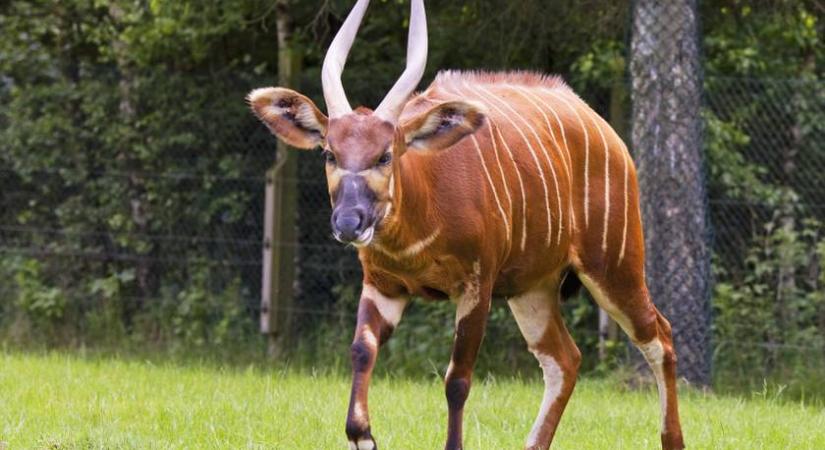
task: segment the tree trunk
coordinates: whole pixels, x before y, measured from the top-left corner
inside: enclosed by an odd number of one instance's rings
[[[676,350],[679,360],[679,375],[696,384],[709,385],[711,372],[710,327],[710,268],[709,227],[702,145],[701,105],[702,89],[697,10],[697,0],[635,0],[634,5],[630,62],[633,108],[632,142],[638,167],[642,209],[646,242],[646,274],[651,297],[672,324]]]

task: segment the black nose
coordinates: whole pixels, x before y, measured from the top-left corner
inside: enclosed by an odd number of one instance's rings
[[[338,239],[347,242],[353,241],[362,233],[365,222],[365,211],[360,208],[349,208],[345,210],[335,210],[332,217],[332,223],[333,229]]]

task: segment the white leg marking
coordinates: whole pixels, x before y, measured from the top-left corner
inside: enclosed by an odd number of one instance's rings
[[[384,320],[393,327],[397,326],[408,301],[407,299],[401,298],[389,298],[380,293],[375,287],[370,284],[364,284],[362,292],[362,296],[368,297],[373,303]],[[374,334],[368,327],[367,329],[374,340],[375,338]]]
[[[521,249],[522,253],[526,248],[527,228],[527,220],[526,213],[527,209],[525,189],[521,173],[516,162],[513,154],[509,146],[503,137],[500,130],[490,118],[488,118],[491,138],[494,146],[496,141],[493,135],[493,130],[494,126],[499,139],[507,152],[512,163],[518,179],[522,201],[522,226]]]
[[[452,372],[453,374],[454,368],[454,363],[451,358],[447,370],[445,374],[445,380],[449,380],[451,377]]]
[[[479,85],[471,88],[475,89],[477,88],[476,92],[481,92],[485,93],[487,97],[509,109],[511,113],[521,119],[532,133],[541,148],[551,170],[558,200],[559,220],[559,226],[562,227],[561,217],[562,213],[560,192],[554,166],[544,145],[539,135],[526,119],[525,119],[514,109],[508,104],[501,100],[483,86]],[[522,137],[525,141],[537,167],[544,186],[545,194],[545,201],[547,210],[548,232],[546,244],[549,246],[552,242],[552,218],[549,205],[549,193],[547,188],[543,170],[533,147],[530,143],[526,136],[510,117],[500,109],[491,103],[491,105],[510,121],[514,128],[518,130]],[[560,236],[561,230],[558,231]]]
[[[517,324],[529,347],[531,348],[540,342],[551,319],[551,309],[550,298],[544,291],[536,290],[508,300],[508,304],[516,320]]]
[[[361,333],[361,336],[364,342],[374,350],[378,348],[378,340],[375,334],[369,326],[370,325],[363,325]]]
[[[629,175],[628,170],[628,156],[626,150],[623,156],[624,167],[623,165],[624,179],[624,204],[623,225],[622,240],[617,265],[621,264],[625,253],[626,242],[628,221],[628,205],[629,201],[628,196],[629,196],[628,189],[628,179]]]
[[[351,441],[348,441],[349,450],[358,450],[357,448],[357,444]]]
[[[631,339],[634,339],[634,330],[631,322],[627,316],[611,301],[600,286],[593,279],[582,273],[577,273],[578,277],[599,306],[609,314],[622,328]]]
[[[545,385],[544,395],[540,409],[526,443],[527,447],[537,445],[540,431],[553,404],[560,394],[564,379],[564,375],[557,361],[551,356],[532,349],[541,341],[551,321],[552,298],[543,291],[533,291],[508,300],[508,304],[527,343],[542,368]]]
[[[375,444],[370,440],[359,440],[357,444],[357,449],[360,450],[372,450],[375,448]]]
[[[456,320],[456,326],[465,317],[471,313],[480,302],[480,262],[474,262],[474,272],[471,278],[465,285],[465,289],[461,296],[457,301]]]
[[[584,184],[584,205],[585,227],[587,227],[589,223],[589,135],[584,123],[584,122],[576,109],[563,97],[552,90],[548,89],[543,89],[541,90],[561,101],[573,112],[577,119],[584,134],[585,146]]]
[[[552,406],[560,394],[564,380],[564,375],[559,365],[553,357],[539,352],[533,352],[543,372],[543,376],[545,387],[543,398],[540,409],[526,442],[527,447],[539,445],[539,434]]]
[[[665,423],[667,411],[667,393],[663,370],[664,353],[664,349],[663,345],[659,339],[657,338],[645,344],[639,344],[638,347],[651,368],[656,380],[660,403],[662,424],[660,425],[663,433],[665,430]]]
[[[355,420],[360,421],[366,421],[366,417],[365,410],[361,402],[357,398],[353,406],[353,416]]]
[[[469,134],[474,145],[481,162],[485,174],[488,181],[501,216],[505,226],[505,230],[506,234],[505,239],[509,242],[511,236],[510,225],[501,203],[496,189],[487,167],[478,141],[474,134]]]

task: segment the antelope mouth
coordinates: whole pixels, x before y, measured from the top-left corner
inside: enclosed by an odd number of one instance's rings
[[[357,248],[361,248],[366,247],[371,243],[374,237],[375,231],[375,226],[371,226],[363,231],[355,240],[350,243]]]

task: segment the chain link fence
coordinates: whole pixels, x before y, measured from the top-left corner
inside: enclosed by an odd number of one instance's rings
[[[719,383],[751,380],[750,389],[762,389],[761,380],[818,379],[822,376],[825,347],[825,196],[823,172],[825,168],[825,125],[825,82],[814,79],[751,79],[716,77],[707,80],[705,118],[706,139],[705,148],[711,170],[708,182],[710,214],[714,231],[714,362],[717,372],[733,375],[718,378]],[[798,391],[811,390],[811,384],[803,385]]]
[[[634,104],[631,140],[639,170],[649,252],[647,271],[652,297],[672,323],[683,375],[696,382],[708,383],[712,371],[740,372],[749,379],[789,373],[825,357],[825,307],[823,271],[825,204],[825,83],[817,79],[701,78],[697,41],[698,19],[694,2],[635,1],[630,66]],[[265,173],[274,161],[275,139],[241,106],[229,123],[204,127],[197,120],[214,120],[199,112],[186,132],[173,136],[158,160],[119,161],[120,150],[101,151],[98,146],[118,147],[118,143],[89,138],[83,126],[72,130],[63,140],[89,139],[88,160],[57,159],[39,164],[21,153],[0,153],[0,323],[14,335],[16,322],[65,323],[92,339],[99,328],[122,323],[124,336],[137,330],[158,342],[175,335],[200,344],[222,339],[248,339],[256,333],[260,305]],[[361,270],[355,252],[334,242],[329,233],[330,206],[319,153],[299,152],[295,299],[288,308],[301,335],[326,327],[349,339]],[[240,103],[247,90],[265,84],[255,81],[211,80],[226,100]],[[596,332],[595,310],[577,311],[573,332],[585,350],[595,342],[580,338],[587,326]],[[492,320],[493,332],[506,336],[514,348],[524,348],[513,322]],[[140,138],[128,148],[137,152],[153,143]],[[27,117],[1,127],[24,127]],[[116,114],[117,102],[108,106],[110,115]],[[55,341],[73,335],[56,332]],[[31,152],[36,155],[38,141],[32,141]]]
[[[30,293],[25,289],[59,290],[64,302],[72,302],[83,311],[93,310],[116,296],[127,310],[137,310],[158,301],[176,303],[190,294],[218,296],[232,286],[232,301],[241,303],[245,326],[254,331],[260,298],[264,171],[272,164],[275,140],[250,117],[228,138],[239,148],[247,169],[233,176],[203,171],[81,171],[68,167],[50,167],[22,173],[9,165],[0,170],[8,188],[3,193],[4,222],[0,224],[0,254],[8,270],[15,270],[0,287],[2,299],[13,304]],[[778,353],[789,352],[808,357],[822,354],[823,318],[813,295],[822,292],[821,255],[816,251],[825,217],[825,191],[822,182],[825,158],[820,144],[825,138],[821,117],[825,117],[825,86],[821,81],[708,78],[704,92],[705,151],[710,169],[707,177],[717,299],[749,294],[773,303],[784,294],[786,302],[811,297],[806,323],[792,310],[770,307],[771,314],[716,321],[714,345],[717,364],[730,360],[746,345],[759,354],[757,367],[764,368],[781,363]],[[354,251],[334,242],[329,231],[330,210],[321,157],[312,151],[299,153],[298,249],[295,302],[289,307],[298,329],[311,329],[328,318],[353,317],[355,312],[336,306],[341,295],[360,281],[360,267]],[[196,218],[180,210],[159,229],[140,232],[106,228],[112,224],[87,222],[63,224],[53,220],[29,220],[43,209],[59,209],[72,198],[39,198],[36,185],[64,186],[82,199],[95,190],[96,183],[121,184],[136,176],[150,183],[162,183],[170,197],[153,199],[155,205],[193,201],[208,209],[209,202],[230,194],[232,202],[216,208],[207,218]],[[157,289],[149,295],[131,287],[128,279],[142,266],[151,267]],[[760,330],[759,319],[813,333],[814,339],[803,340]],[[676,328],[697,332],[687,321],[687,313],[664,308]],[[226,304],[206,302],[201,315],[219,320]],[[94,287],[113,276],[126,277],[115,293]],[[683,277],[664,277],[674,293],[685,296]],[[783,263],[792,267],[793,281],[780,279]],[[799,235],[775,236],[789,225]],[[201,276],[202,292],[187,287]],[[130,215],[130,205],[124,202],[119,214]],[[37,261],[37,269],[24,265],[27,260]],[[344,321],[343,334],[349,334],[350,321]],[[42,298],[39,307],[49,310],[49,302]],[[754,270],[769,271],[754,280]],[[751,289],[764,289],[768,294],[754,294]],[[677,333],[677,339],[689,339],[690,335]],[[642,159],[640,172],[648,167]],[[44,281],[29,285],[40,276]],[[705,308],[700,318],[709,318]]]
[[[678,372],[690,381],[704,385],[709,384],[711,371],[709,332],[710,322],[710,264],[709,232],[706,210],[705,174],[703,165],[701,109],[702,91],[701,61],[699,57],[699,27],[696,1],[687,0],[663,2],[652,0],[636,0],[634,4],[630,57],[631,95],[633,104],[631,142],[637,167],[646,242],[646,276],[651,298],[672,324],[675,349],[680,361]]]

